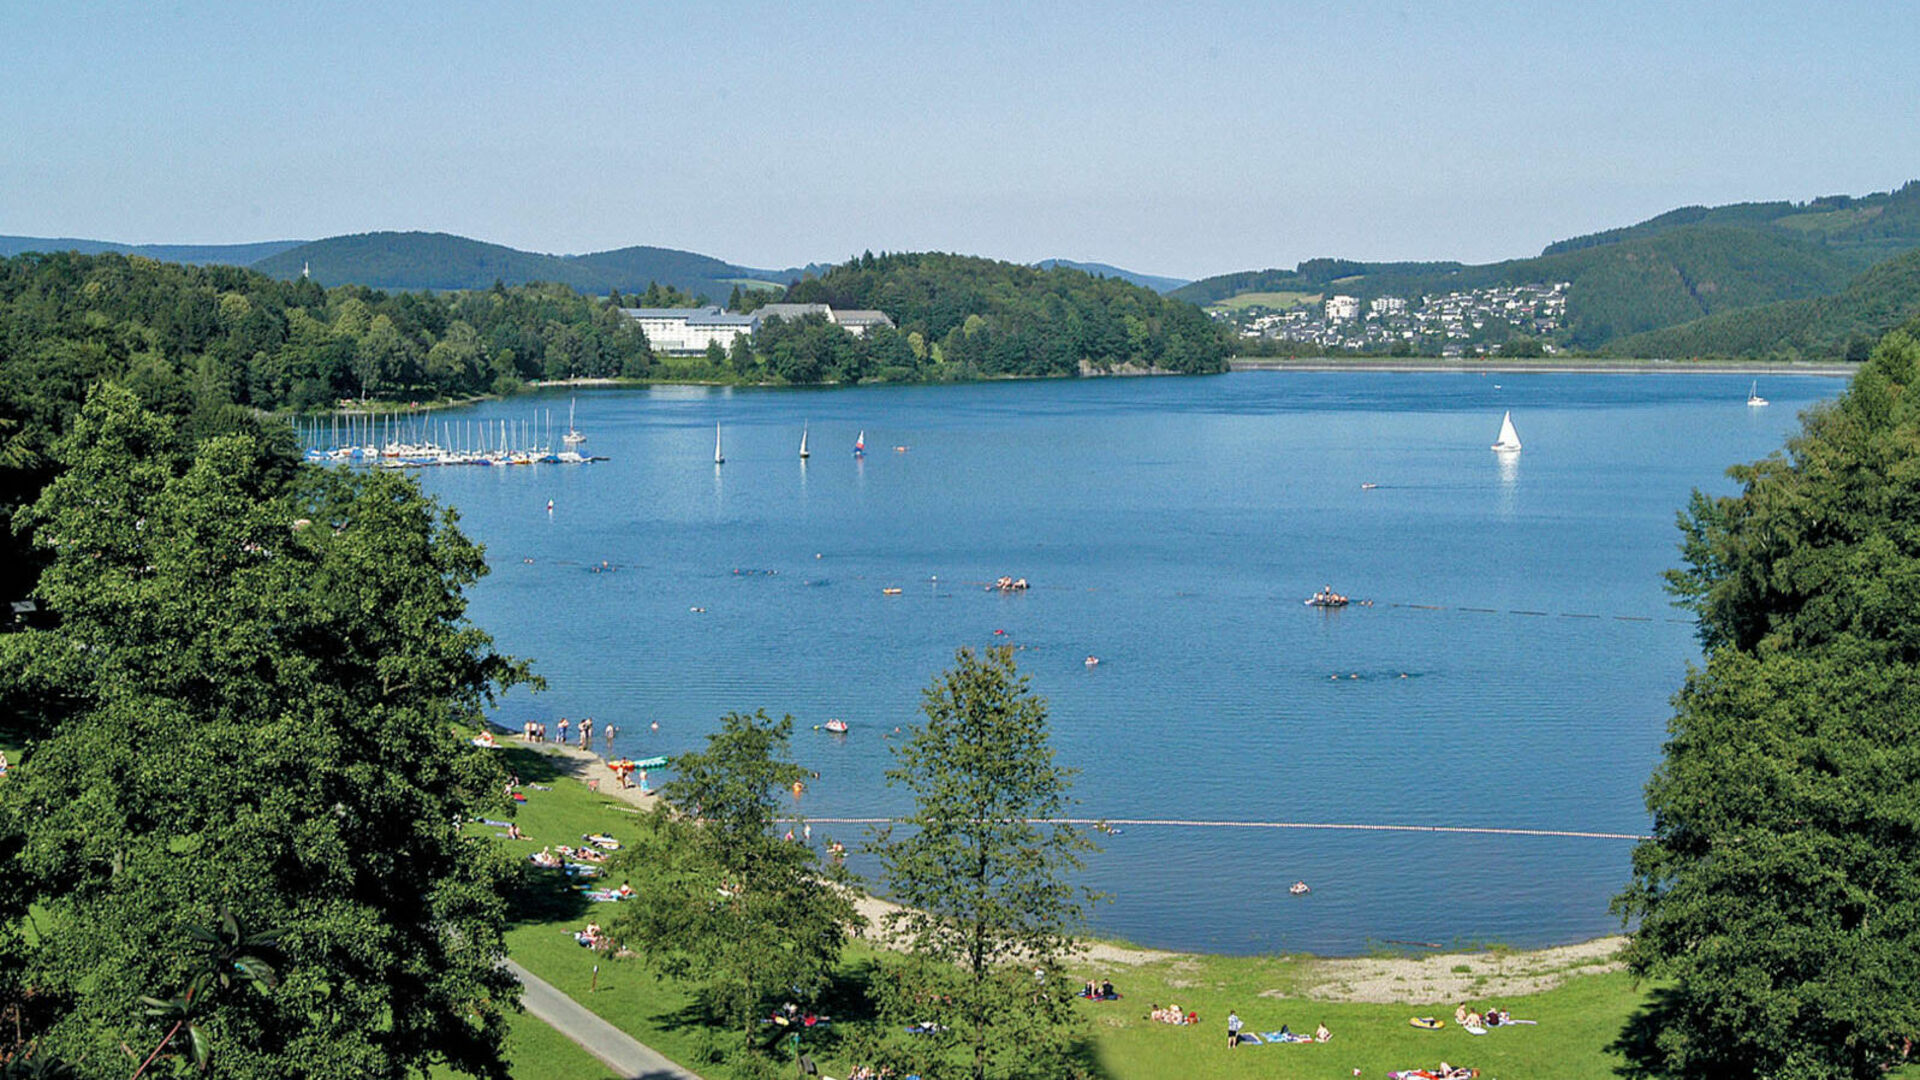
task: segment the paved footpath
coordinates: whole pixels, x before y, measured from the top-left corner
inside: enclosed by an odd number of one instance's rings
[[[523,985],[522,1003],[528,1013],[550,1025],[614,1071],[618,1076],[635,1080],[702,1080],[699,1076],[681,1067],[599,1017],[556,988],[509,959],[504,965]]]

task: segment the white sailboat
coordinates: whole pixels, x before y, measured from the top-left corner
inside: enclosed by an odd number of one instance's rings
[[[866,448],[864,438],[864,430],[862,429],[857,438],[853,451],[855,456],[864,456]]]
[[[1511,418],[1510,410],[1504,415],[1498,439],[1490,448],[1499,452],[1517,452],[1521,450],[1522,446]]]
[[[716,422],[716,441],[714,455],[714,462],[716,466],[725,464],[725,459],[722,451],[721,438],[721,430],[720,425]]]
[[[575,408],[576,400],[570,400],[568,427],[567,433],[563,437],[563,443],[567,446],[576,446],[586,441],[586,435],[578,431],[575,426]]]
[[[1751,386],[1747,404],[1750,407],[1763,407],[1769,405],[1768,399],[1761,397],[1757,394],[1757,379]]]
[[[810,458],[810,452],[808,448],[808,434],[806,425],[803,422],[803,432],[799,449],[799,457],[803,460]]]

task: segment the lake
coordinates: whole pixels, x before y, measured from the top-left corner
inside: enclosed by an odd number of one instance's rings
[[[1842,379],[1774,376],[1762,383],[1770,408],[1747,407],[1748,377],[1697,375],[1245,373],[1203,378],[1104,379],[820,391],[669,388],[597,391],[579,396],[578,423],[604,461],[587,466],[426,469],[419,478],[487,549],[493,574],[471,591],[471,614],[509,652],[534,659],[551,691],[510,694],[496,715],[504,725],[587,715],[619,727],[618,751],[638,756],[693,750],[731,709],[794,715],[797,759],[820,774],[795,807],[813,819],[899,814],[908,798],[883,783],[895,728],[916,722],[921,691],[961,647],[1007,644],[1050,708],[1052,741],[1087,818],[1257,823],[1379,824],[1636,834],[1649,827],[1641,790],[1659,755],[1672,694],[1699,653],[1689,617],[1669,605],[1660,574],[1678,561],[1675,516],[1693,488],[1730,494],[1725,468],[1778,450],[1802,408],[1840,393]],[[1096,932],[1153,946],[1223,952],[1355,953],[1382,942],[1554,944],[1619,930],[1606,905],[1628,875],[1630,839],[1141,824],[1104,837],[1084,877],[1108,897],[1093,914]],[[565,418],[568,396],[548,393],[440,415],[460,422]],[[1325,584],[1372,605],[1313,610],[1302,601]],[[1515,457],[1489,451],[1507,409],[1526,448]],[[858,843],[862,826],[819,824],[813,839]],[[985,586],[1004,574],[1028,579],[1030,590],[1006,595]],[[712,464],[716,422],[722,426],[727,464]],[[846,736],[813,730],[831,717],[848,721]],[[814,454],[797,459],[803,423]]]

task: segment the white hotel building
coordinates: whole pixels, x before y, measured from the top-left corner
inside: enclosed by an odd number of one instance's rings
[[[622,313],[640,324],[652,348],[662,352],[687,354],[704,352],[712,341],[729,350],[738,338],[755,333],[765,319],[776,316],[791,320],[817,313],[857,336],[876,325],[894,326],[892,320],[882,312],[870,310],[835,310],[824,304],[776,304],[766,305],[751,314],[730,313],[716,306],[693,308],[621,308]]]

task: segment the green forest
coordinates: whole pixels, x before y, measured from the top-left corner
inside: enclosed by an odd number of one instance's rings
[[[1604,350],[1617,355],[1782,357],[1819,359],[1860,358],[1878,337],[1901,323],[1905,309],[1887,301],[1898,295],[1893,264],[1920,245],[1920,180],[1891,191],[1862,197],[1828,196],[1803,203],[1777,202],[1677,209],[1638,224],[1549,244],[1539,256],[1477,265],[1454,263],[1365,263],[1334,259],[1312,259],[1291,270],[1246,271],[1197,281],[1169,294],[1205,306],[1248,292],[1344,293],[1366,300],[1382,296],[1409,298],[1514,285],[1569,282],[1566,324],[1554,344],[1577,350]]]
[[[1621,356],[1735,357],[1774,360],[1865,359],[1884,329],[1920,315],[1920,252],[1910,252],[1867,269],[1837,293],[1732,310],[1667,328],[1634,335],[1609,346],[1606,351]]]
[[[886,311],[919,354],[947,368],[989,375],[1075,375],[1084,364],[1099,371],[1127,365],[1185,373],[1224,371],[1229,344],[1199,309],[1116,278],[1099,278],[1065,267],[1042,269],[975,257],[932,252],[861,257],[790,286],[786,300]]]
[[[1631,968],[1655,987],[1651,1001],[1620,1039],[1631,1077],[1777,1076],[1869,1080],[1910,1059],[1920,1036],[1920,974],[1912,963],[1920,926],[1920,677],[1920,541],[1920,483],[1920,321],[1882,340],[1837,402],[1811,411],[1783,453],[1729,470],[1741,493],[1716,499],[1697,492],[1681,518],[1684,566],[1668,575],[1672,593],[1697,615],[1707,663],[1691,670],[1678,696],[1663,760],[1646,790],[1655,833],[1633,853],[1633,881],[1616,906],[1638,925],[1627,954]]]

